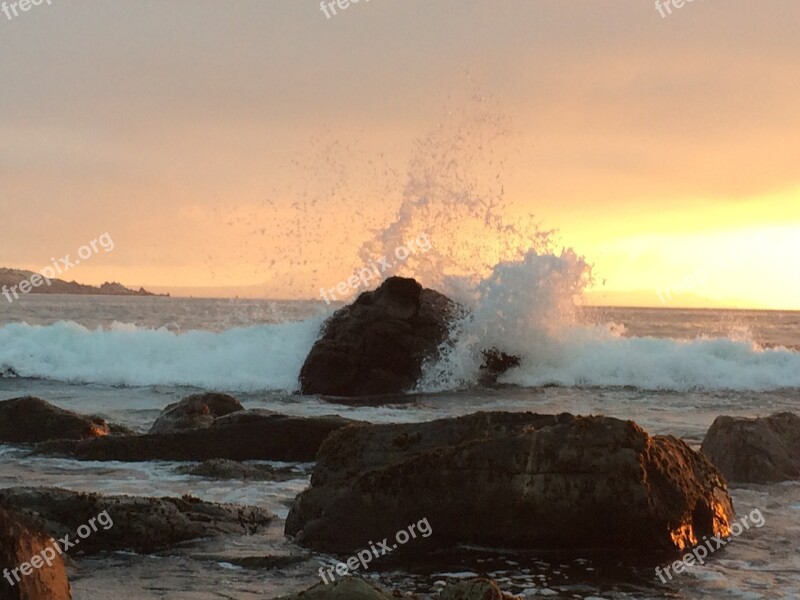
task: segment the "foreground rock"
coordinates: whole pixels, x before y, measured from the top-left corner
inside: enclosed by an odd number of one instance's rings
[[[68,534],[71,541],[79,540],[81,552],[92,553],[104,551],[129,550],[139,553],[147,553],[170,547],[183,541],[225,534],[253,533],[269,525],[274,516],[266,510],[260,508],[208,503],[186,496],[182,498],[148,498],[125,496],[103,496],[95,494],[84,494],[56,488],[11,488],[0,490],[0,504],[14,509],[33,513],[45,521],[50,532],[59,539]],[[94,525],[88,536],[79,536],[81,526],[86,527],[94,518]]]
[[[271,460],[301,462],[313,461],[322,442],[330,433],[353,422],[337,416],[311,417],[293,417],[260,410],[248,410],[235,412],[216,419],[210,427],[159,434],[149,434],[121,437],[109,437],[91,440],[50,442],[37,445],[36,450],[41,453],[67,455],[86,460],[144,461],[149,460],[202,461],[214,459],[247,460]]]
[[[362,293],[354,303],[339,310],[326,322],[321,337],[312,348],[301,370],[300,379],[302,393],[338,396],[355,396],[400,393],[413,387],[421,375],[423,362],[436,354],[438,346],[448,338],[448,325],[456,310],[456,305],[442,294],[426,289],[412,279],[390,277],[375,291]]]
[[[102,418],[85,416],[59,408],[41,399],[33,397],[21,397],[0,402],[0,443],[34,443],[50,440],[79,440],[96,438],[109,435],[111,431],[108,424]]]
[[[711,460],[727,479],[732,482],[763,483],[800,479],[800,416],[790,413],[780,413],[763,418],[743,418],[724,416],[717,417],[705,437],[701,449]]]
[[[4,575],[8,572],[8,577],[0,577],[0,599],[5,600],[68,600],[72,599],[70,587],[62,558],[53,550],[50,534],[29,518],[0,507],[0,570]],[[31,561],[45,551],[46,563],[43,557],[34,561],[40,566],[31,565]],[[18,570],[22,564],[24,570]]]
[[[397,550],[418,552],[430,547],[446,548],[458,544],[541,549],[595,549],[616,553],[655,553],[685,549],[705,535],[727,534],[734,512],[723,478],[705,457],[674,436],[650,436],[633,422],[604,417],[551,416],[528,413],[479,413],[459,418],[417,424],[356,426],[336,431],[322,444],[310,488],[297,497],[286,522],[286,532],[308,547],[350,555],[371,540],[391,539],[396,533],[426,518],[433,532],[427,537],[418,535]]]
[[[230,395],[212,392],[208,393],[190,395],[178,402],[167,406],[149,430],[149,434],[166,433],[187,429],[211,427],[216,418],[235,412],[245,410],[238,400]]]

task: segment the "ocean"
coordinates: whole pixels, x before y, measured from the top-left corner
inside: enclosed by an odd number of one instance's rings
[[[717,415],[758,416],[797,409],[800,381],[800,312],[650,308],[578,308],[563,319],[534,301],[510,319],[484,303],[472,321],[461,325],[464,342],[450,349],[438,364],[430,364],[417,389],[377,407],[350,405],[298,394],[298,372],[331,307],[320,301],[291,301],[28,295],[0,310],[0,400],[26,395],[39,396],[59,406],[145,431],[166,405],[196,391],[211,390],[233,393],[248,408],[264,408],[291,415],[337,415],[374,422],[415,422],[485,410],[531,411],[550,413],[600,414],[634,420],[652,434],[675,434],[696,448]],[[258,505],[280,516],[267,533],[195,541],[151,557],[125,553],[79,559],[72,580],[75,598],[151,599],[269,598],[306,588],[318,581],[317,569],[332,558],[319,554],[279,567],[244,569],[229,562],[236,557],[308,554],[283,539],[283,521],[293,498],[309,484],[311,464],[292,465],[298,478],[282,482],[229,482],[179,474],[176,462],[104,463],[32,456],[23,449],[0,445],[0,486],[57,486],[80,491],[151,496],[192,495],[205,500]],[[374,563],[367,574],[389,587],[429,594],[445,580],[477,574],[488,574],[507,591],[530,597],[599,598],[800,598],[800,482],[772,485],[732,485],[731,494],[739,515],[758,508],[766,518],[763,528],[752,528],[715,553],[710,561],[662,584],[650,569],[590,557],[568,560],[496,550],[476,549],[413,564]],[[524,358],[523,366],[504,375],[495,388],[477,387],[475,348],[500,339]]]

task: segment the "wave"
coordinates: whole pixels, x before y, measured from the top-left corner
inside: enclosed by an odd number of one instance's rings
[[[222,332],[194,331],[179,334],[165,329],[146,329],[124,324],[91,330],[70,321],[44,326],[14,323],[0,327],[0,373],[74,383],[119,386],[184,386],[232,391],[297,391],[300,367],[319,333],[322,316],[307,321],[237,328]],[[522,357],[522,365],[506,373],[498,382],[523,387],[554,385],[569,387],[631,387],[647,390],[697,390],[766,391],[800,387],[800,353],[783,348],[762,348],[749,340],[702,337],[692,340],[624,336],[623,328],[612,325],[577,325],[521,342],[505,331],[507,346]],[[428,366],[417,391],[436,392],[473,387],[478,380],[481,357],[478,349],[498,341],[498,336],[470,337],[461,323],[460,341],[444,349],[444,357]],[[527,338],[522,329],[517,337]]]
[[[298,390],[298,375],[303,362],[318,334],[323,317],[316,317],[306,321],[236,328],[221,332],[197,331],[178,333],[164,329],[147,329],[127,324],[116,323],[108,329],[99,328],[91,330],[77,323],[64,321],[45,326],[14,323],[0,327],[0,373],[5,369],[21,377],[40,378],[67,382],[127,386],[171,385],[235,391],[271,390],[291,392]]]
[[[500,377],[498,383],[529,387],[554,385],[566,387],[631,387],[643,390],[668,390],[681,392],[695,390],[768,391],[800,387],[800,353],[786,348],[763,348],[752,342],[722,338],[701,337],[691,340],[645,337],[618,338],[610,329],[596,326],[575,328],[564,333],[558,341],[548,340],[545,345],[522,353],[522,364]],[[482,358],[480,353],[450,349],[445,358],[429,366],[418,391],[433,392],[468,387],[477,381]]]
[[[501,381],[526,387],[547,385],[607,387],[612,386],[629,386],[645,390],[663,390],[686,391],[700,389],[712,390],[765,391],[800,387],[800,353],[781,348],[763,349],[752,342],[722,338],[700,338],[693,340],[681,340],[650,338],[617,338],[606,329],[572,329],[547,358],[534,363],[525,363],[513,372],[507,374]]]
[[[682,339],[625,336],[625,325],[610,323],[603,325],[587,325],[581,322],[574,300],[581,292],[586,282],[587,267],[582,258],[568,250],[558,255],[529,252],[523,260],[499,263],[491,274],[477,285],[473,294],[461,298],[470,308],[470,313],[453,327],[451,340],[440,348],[441,358],[427,365],[418,391],[439,391],[472,386],[479,378],[483,350],[494,348],[519,357],[521,365],[500,376],[498,382],[525,387],[550,385],[590,387],[633,387],[645,390],[687,391],[696,389],[750,391],[763,391],[800,387],[800,353],[783,347],[764,348],[741,331],[733,332],[730,337],[698,337],[690,340]]]

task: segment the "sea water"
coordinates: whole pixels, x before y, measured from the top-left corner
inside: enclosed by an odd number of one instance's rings
[[[73,411],[95,414],[144,432],[166,405],[196,391],[211,390],[232,393],[248,408],[263,408],[293,415],[337,415],[374,422],[415,422],[485,410],[531,411],[546,413],[602,414],[636,421],[650,432],[678,435],[697,447],[716,415],[759,416],[797,408],[800,389],[800,313],[763,311],[575,308],[565,319],[550,300],[507,289],[479,293],[470,321],[457,325],[463,341],[446,349],[444,359],[428,366],[419,388],[377,407],[353,406],[298,394],[298,373],[331,307],[320,301],[227,300],[29,295],[0,311],[0,371],[16,375],[0,378],[0,400],[31,394]],[[187,543],[150,557],[121,553],[79,559],[72,580],[76,598],[265,598],[295,591],[316,583],[318,568],[334,558],[304,551],[283,539],[283,523],[292,499],[309,484],[311,464],[291,465],[298,477],[284,482],[219,481],[177,473],[177,462],[87,462],[31,455],[23,449],[0,445],[0,486],[58,486],[80,491],[151,496],[193,495],[205,500],[262,506],[279,516],[268,530],[254,536],[230,536]],[[757,508],[765,515],[765,526],[745,532],[708,561],[662,585],[648,567],[603,561],[595,557],[563,559],[480,548],[436,557],[434,562],[371,564],[368,575],[404,591],[436,592],[443,581],[478,574],[495,578],[505,590],[530,597],[677,598],[726,597],[749,598],[787,598],[800,596],[800,483],[733,485],[731,491],[739,515]],[[501,343],[524,359],[521,367],[504,375],[496,388],[476,387],[478,348]],[[238,557],[305,556],[287,567],[245,569],[235,565]],[[564,271],[530,264],[522,281],[530,280],[532,269],[563,282]],[[497,283],[509,286],[508,272]]]

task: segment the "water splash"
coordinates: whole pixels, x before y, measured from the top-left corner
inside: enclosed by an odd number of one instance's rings
[[[507,200],[503,182],[508,179],[507,156],[513,129],[499,113],[491,99],[476,95],[466,109],[456,115],[452,113],[429,134],[417,141],[408,169],[401,202],[395,218],[376,231],[374,237],[364,244],[359,253],[360,259],[365,262],[377,256],[390,255],[398,247],[422,233],[427,234],[433,247],[432,251],[409,258],[398,270],[398,274],[415,278],[426,287],[435,288],[457,299],[470,295],[480,281],[491,273],[495,266],[503,262],[523,259],[531,250],[541,254],[553,251],[553,232],[541,228],[534,215],[522,213]]]

